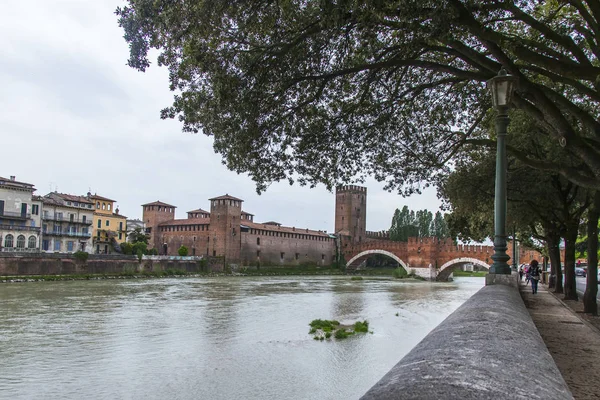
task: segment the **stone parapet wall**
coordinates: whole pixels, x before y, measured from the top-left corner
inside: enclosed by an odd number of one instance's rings
[[[571,393],[531,318],[516,288],[504,285],[486,286],[468,300],[428,335],[360,399],[367,400],[404,399],[573,399]]]
[[[86,262],[82,262],[67,254],[45,254],[32,256],[25,255],[12,257],[3,255],[0,259],[0,276],[55,275],[100,274],[118,274],[126,272],[150,272],[165,271],[169,269],[190,272],[223,272],[223,258],[213,257],[206,258],[207,262],[203,263],[200,259],[191,257],[186,259],[143,259],[141,264],[135,256],[90,256]]]

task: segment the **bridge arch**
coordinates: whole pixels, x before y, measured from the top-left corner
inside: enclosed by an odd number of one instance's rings
[[[356,262],[366,258],[371,255],[376,254],[381,254],[389,257],[396,261],[408,274],[409,272],[408,268],[403,260],[402,260],[393,253],[388,251],[382,250],[365,250],[353,257],[347,262],[346,267],[349,267]]]
[[[447,280],[449,276],[452,272],[455,266],[459,264],[467,264],[469,263],[478,265],[485,268],[489,270],[491,267],[490,265],[478,259],[466,257],[459,258],[453,259],[443,264],[440,268],[437,275],[437,280]]]

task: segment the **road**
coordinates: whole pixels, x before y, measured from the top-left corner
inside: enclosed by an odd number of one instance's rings
[[[576,286],[578,294],[582,297],[585,291],[586,287],[586,278],[584,277],[577,276],[576,279]],[[596,297],[600,300],[600,296],[598,296]],[[600,295],[600,287],[599,288],[599,295]]]

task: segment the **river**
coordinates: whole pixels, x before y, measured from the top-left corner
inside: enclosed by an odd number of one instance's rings
[[[442,283],[373,279],[353,281],[348,277],[240,277],[44,282],[0,284],[0,399],[358,399],[429,332],[484,284],[483,278],[457,278],[454,282]],[[366,319],[373,334],[359,334],[344,340],[315,341],[308,333],[310,321],[318,318],[350,323]]]

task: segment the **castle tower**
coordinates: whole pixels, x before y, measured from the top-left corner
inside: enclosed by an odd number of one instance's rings
[[[211,204],[210,215],[209,255],[216,256],[223,256],[226,263],[232,262],[233,263],[238,262],[241,258],[241,236],[240,232],[242,200],[226,194],[226,195],[210,199]]]
[[[165,250],[163,247],[163,242],[158,227],[159,224],[175,219],[175,208],[177,207],[158,201],[150,203],[142,205],[143,209],[143,220],[146,226],[146,233],[149,234],[149,239],[148,248],[156,248],[159,252],[159,254],[165,254]]]
[[[335,232],[337,234],[347,237],[350,243],[358,243],[364,240],[366,236],[366,211],[367,189],[366,187],[351,185],[349,186],[340,186],[336,188]]]

